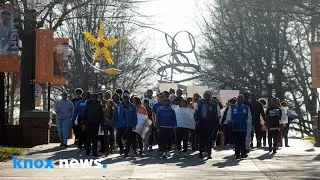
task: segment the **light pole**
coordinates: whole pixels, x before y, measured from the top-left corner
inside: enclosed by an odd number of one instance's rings
[[[274,77],[272,73],[270,73],[268,77],[268,106],[270,106],[272,97],[273,87],[274,81]]]
[[[100,66],[101,65],[97,62],[95,65],[94,73],[95,75],[95,79],[96,77],[95,82],[95,86],[94,91],[97,92],[98,92],[98,77],[100,70],[99,72]]]
[[[101,91],[104,92],[106,91],[106,86],[104,85],[101,86]]]

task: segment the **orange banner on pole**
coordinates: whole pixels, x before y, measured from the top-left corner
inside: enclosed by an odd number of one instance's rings
[[[315,42],[313,43],[312,44],[312,51],[311,49],[312,55],[312,87],[315,88],[320,88],[320,42]]]
[[[17,22],[13,21],[16,17],[17,13],[15,10],[13,5],[9,4],[0,4],[0,72],[19,72],[19,60],[20,58],[18,54],[19,52],[19,36],[17,26]]]
[[[66,75],[67,73],[67,63],[66,61],[68,57],[68,52],[69,48],[68,43],[69,45],[69,39],[67,38],[55,38],[54,41],[54,46],[55,46],[53,54],[54,63],[53,68],[54,73],[53,74],[53,79],[52,84],[57,85],[66,85],[67,83]]]
[[[53,30],[43,29],[37,29],[36,32],[36,53],[35,74],[35,81],[39,83],[44,82],[52,82],[53,78],[53,55],[52,57],[53,51],[53,38],[54,32]]]

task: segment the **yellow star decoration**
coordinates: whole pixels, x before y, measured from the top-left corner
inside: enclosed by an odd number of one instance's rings
[[[95,38],[91,33],[87,32],[83,32],[83,34],[88,41],[93,44],[93,46],[95,50],[93,57],[93,62],[96,62],[101,54],[102,52],[104,57],[110,65],[114,65],[114,62],[111,56],[111,54],[108,48],[116,44],[122,38],[116,39],[114,38],[104,39],[104,30],[103,23],[101,20],[100,26],[98,32],[98,38]],[[115,68],[108,68],[110,69],[105,69],[104,72],[105,73],[109,75],[115,75],[121,72],[117,69]]]

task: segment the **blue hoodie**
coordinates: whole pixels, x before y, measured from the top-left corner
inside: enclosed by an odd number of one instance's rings
[[[162,128],[160,127],[169,128],[175,128],[177,127],[177,123],[175,111],[171,108],[165,109],[164,107],[160,107],[157,109],[157,113],[156,124],[157,128]]]
[[[132,128],[136,126],[137,124],[137,114],[135,105],[134,105],[130,103],[126,105],[125,105],[122,103],[121,103],[117,105],[116,111],[114,114],[113,126],[116,128],[124,128],[125,126],[123,117],[124,118],[125,118],[126,127],[128,128]]]
[[[81,100],[76,103],[74,112],[73,113],[72,122],[73,124],[78,116],[78,124],[80,124],[79,120],[82,118],[84,110],[85,110],[86,106],[86,100]]]

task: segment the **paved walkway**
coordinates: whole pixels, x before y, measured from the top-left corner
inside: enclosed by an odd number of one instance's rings
[[[39,170],[35,169],[12,169],[12,161],[0,163],[0,179],[28,179],[32,180],[39,179],[78,179],[152,179],[181,179],[185,180],[190,179],[194,180],[203,179],[257,179],[261,180],[266,179],[320,179],[320,148],[313,148],[309,142],[296,139],[290,139],[291,147],[280,149],[277,154],[273,156],[264,149],[255,150],[250,153],[248,159],[240,161],[235,161],[233,156],[234,152],[232,150],[214,151],[212,160],[200,160],[196,154],[192,154],[186,158],[179,158],[175,156],[166,160],[158,158],[155,151],[150,156],[140,157],[130,157],[126,158],[120,157],[117,153],[106,158],[102,157],[103,163],[109,164],[106,169],[99,168],[83,169],[43,169]],[[57,144],[50,144],[32,148],[29,152],[18,158],[37,158],[44,159],[48,158],[55,159],[69,159],[74,158],[79,159],[87,157],[76,153],[76,148],[60,149]]]

